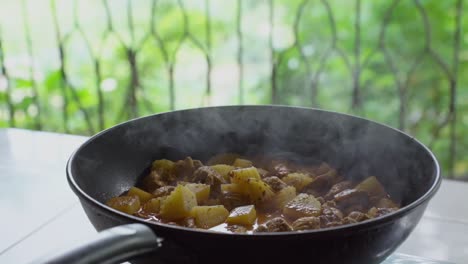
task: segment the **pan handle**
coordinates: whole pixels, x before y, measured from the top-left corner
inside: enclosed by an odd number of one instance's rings
[[[161,247],[161,239],[156,236],[150,228],[142,224],[127,224],[104,230],[97,234],[95,238],[80,246],[74,249],[53,254],[47,256],[34,262],[37,264],[92,264],[109,264],[120,263],[136,256],[154,251]]]

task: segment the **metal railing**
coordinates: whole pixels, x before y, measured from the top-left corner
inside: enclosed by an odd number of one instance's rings
[[[319,94],[326,90],[324,76],[331,70],[329,63],[340,63],[344,69],[342,75],[347,76],[349,83],[345,88],[349,94],[347,101],[347,112],[365,116],[369,114],[366,107],[369,99],[365,94],[373,84],[371,80],[364,78],[365,72],[377,64],[386,66],[385,75],[394,86],[393,99],[397,100],[396,122],[391,124],[403,130],[416,133],[419,122],[427,122],[426,110],[419,114],[419,121],[408,121],[411,117],[410,104],[415,100],[410,93],[422,65],[429,61],[439,77],[445,79],[448,98],[427,111],[436,116],[427,132],[428,136],[422,141],[434,148],[441,141],[445,142],[439,151],[447,154],[445,163],[446,175],[452,177],[455,173],[455,166],[463,157],[457,155],[459,148],[468,145],[461,133],[459,114],[467,114],[468,108],[459,109],[461,102],[457,101],[461,81],[459,76],[462,39],[463,0],[450,1],[453,20],[450,37],[445,44],[452,54],[441,54],[434,44],[434,23],[428,15],[429,5],[436,3],[422,0],[404,1],[398,0],[386,1],[378,25],[373,26],[375,38],[372,44],[363,40],[372,38],[367,30],[370,26],[363,23],[364,7],[372,6],[372,1],[354,0],[349,15],[349,32],[352,36],[351,46],[343,44],[336,12],[336,1],[322,0],[302,0],[289,4],[283,1],[274,0],[258,1],[235,0],[230,2],[232,18],[228,34],[236,43],[231,50],[236,66],[237,104],[249,103],[245,96],[253,89],[246,83],[247,65],[250,44],[246,38],[251,28],[243,23],[248,9],[260,6],[266,11],[266,40],[268,71],[258,89],[264,89],[269,98],[261,102],[276,104],[290,104],[285,99],[292,89],[301,98],[298,104],[315,107],[330,108],[327,104],[319,100]],[[35,26],[29,19],[31,13],[26,0],[17,3],[23,15],[15,19],[21,20],[25,49],[20,52],[29,58],[27,76],[22,78],[28,80],[28,105],[20,105],[12,96],[18,84],[17,77],[13,75],[6,62],[9,51],[6,47],[8,40],[3,34],[9,29],[0,27],[0,75],[1,96],[0,119],[8,126],[92,134],[118,122],[145,114],[158,111],[157,102],[147,94],[151,87],[143,81],[139,57],[145,45],[149,45],[160,54],[153,59],[161,65],[157,72],[165,74],[167,97],[163,109],[172,110],[177,109],[176,82],[176,65],[182,47],[188,43],[202,56],[204,63],[204,92],[199,97],[210,98],[213,92],[213,73],[217,66],[214,62],[214,52],[221,42],[213,40],[220,34],[215,25],[219,19],[214,17],[213,6],[216,1],[171,1],[162,3],[156,0],[148,1],[146,9],[150,14],[146,24],[135,24],[134,6],[138,1],[125,1],[126,23],[125,35],[119,28],[114,17],[113,1],[104,0],[99,4],[102,11],[99,21],[105,21],[105,28],[92,38],[86,33],[90,29],[80,24],[79,1],[70,1],[72,6],[71,29],[64,31],[56,1],[50,0],[49,5],[55,41],[55,48],[58,65],[55,69],[58,82],[57,89],[62,99],[59,109],[61,128],[47,126],[50,119],[46,110],[51,100],[43,90],[47,88],[47,83],[41,83],[34,74],[41,70],[34,61],[38,60],[31,31]],[[389,43],[387,36],[391,26],[395,25],[395,15],[402,4],[411,8],[420,31],[421,48],[405,59],[409,64],[405,67],[400,67],[399,57],[394,52],[400,48]],[[103,74],[104,54],[110,41],[121,49],[128,70],[122,98],[109,100],[102,88],[102,83],[108,74]],[[69,69],[70,45],[79,40],[84,44],[92,62],[87,66],[92,74],[93,85],[87,86],[87,91],[93,98],[91,103],[85,103]],[[329,30],[328,39],[318,55],[312,59],[306,48],[310,46],[309,37],[304,40],[303,35],[309,36],[317,28],[308,30],[301,28],[301,23],[312,16],[312,11],[321,9],[322,27]],[[181,26],[180,35],[169,38],[161,33],[159,8],[176,13]],[[278,37],[278,17],[286,11],[292,15],[289,31],[293,40],[278,49],[274,41]],[[302,73],[299,88],[285,87],[285,75],[290,72],[291,54],[295,54],[295,61]],[[75,115],[79,115],[85,129],[74,130]],[[202,19],[192,20],[193,6],[191,2],[197,2],[197,9]],[[110,104],[120,106],[119,110],[112,113],[105,113]],[[29,121],[19,122],[18,112],[24,113]],[[195,21],[202,34],[191,32]],[[35,111],[24,111],[32,105]],[[204,100],[205,105],[211,102]]]

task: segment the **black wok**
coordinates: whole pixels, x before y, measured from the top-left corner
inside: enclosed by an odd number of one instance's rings
[[[67,174],[70,185],[79,198],[88,218],[98,231],[113,227],[133,223],[139,224],[109,230],[102,234],[103,238],[71,253],[57,256],[56,261],[82,263],[117,261],[140,254],[142,256],[132,259],[133,263],[255,263],[364,263],[379,263],[392,253],[408,236],[420,219],[430,199],[436,192],[441,182],[438,162],[431,152],[415,139],[399,131],[377,123],[344,114],[304,108],[277,106],[227,106],[175,111],[132,120],[104,131],[89,139],[70,157],[67,168]],[[339,170],[344,177],[356,180],[372,175],[377,176],[391,196],[403,205],[402,209],[382,217],[354,224],[304,232],[271,233],[250,235],[218,233],[150,222],[117,211],[105,205],[107,199],[119,195],[137,182],[153,160],[162,158],[179,159],[189,156],[203,160],[221,152],[252,153],[276,153],[299,159],[324,160]]]

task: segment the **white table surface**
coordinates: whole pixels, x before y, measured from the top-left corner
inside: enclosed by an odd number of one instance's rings
[[[97,234],[80,207],[76,197],[69,187],[65,175],[65,166],[68,156],[87,138],[78,136],[14,129],[0,129],[0,264],[13,263],[18,264],[27,263],[42,255],[55,249],[71,247]],[[421,221],[411,235],[396,252],[456,263],[468,263],[468,201],[468,183],[444,180],[439,191],[431,201]]]

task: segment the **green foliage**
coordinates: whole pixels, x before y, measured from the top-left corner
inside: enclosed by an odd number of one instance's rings
[[[359,40],[356,31],[356,2],[336,0],[322,1],[298,0],[275,0],[272,35],[274,51],[270,51],[269,1],[242,1],[242,48],[244,104],[267,104],[272,102],[272,82],[276,83],[278,103],[315,107],[358,115],[396,127],[400,127],[432,148],[441,162],[445,173],[449,173],[451,137],[449,109],[452,94],[450,82],[458,65],[456,141],[455,176],[468,176],[468,138],[464,137],[468,130],[468,74],[468,52],[463,31],[457,65],[454,61],[454,44],[456,1],[421,1],[421,9],[412,1],[400,1],[393,7],[394,1],[361,1]],[[54,58],[54,63],[47,63],[35,68],[43,76],[31,80],[29,65],[8,65],[15,122],[15,126],[36,129],[39,122],[44,130],[75,133],[88,135],[131,118],[171,110],[172,102],[176,109],[221,104],[234,104],[239,102],[238,43],[236,21],[237,1],[210,1],[210,18],[205,11],[205,2],[200,0],[185,0],[182,9],[177,1],[158,1],[152,21],[148,2],[134,2],[135,9],[145,16],[134,13],[134,42],[129,27],[122,26],[95,34],[89,40],[89,47],[77,30],[61,33],[70,37],[60,39],[65,46],[64,76],[57,57],[57,50],[36,51],[36,57]],[[0,127],[10,126],[6,91],[0,75]],[[17,51],[16,42],[4,46],[11,62],[28,53],[9,53],[8,49]],[[211,94],[207,93],[207,54],[211,63]],[[356,80],[359,88],[359,103],[353,107],[352,99]],[[126,16],[113,17],[114,25],[125,25]],[[84,31],[94,32],[93,21],[86,21]],[[54,35],[52,24],[44,25],[40,28]],[[461,29],[468,27],[468,20],[462,19]],[[271,58],[274,62],[276,75],[272,76]],[[91,9],[99,4],[87,3]],[[211,37],[208,46],[207,35],[210,31]],[[38,89],[37,99],[33,87]],[[151,21],[155,29],[151,33]],[[171,103],[171,93],[175,96]]]

